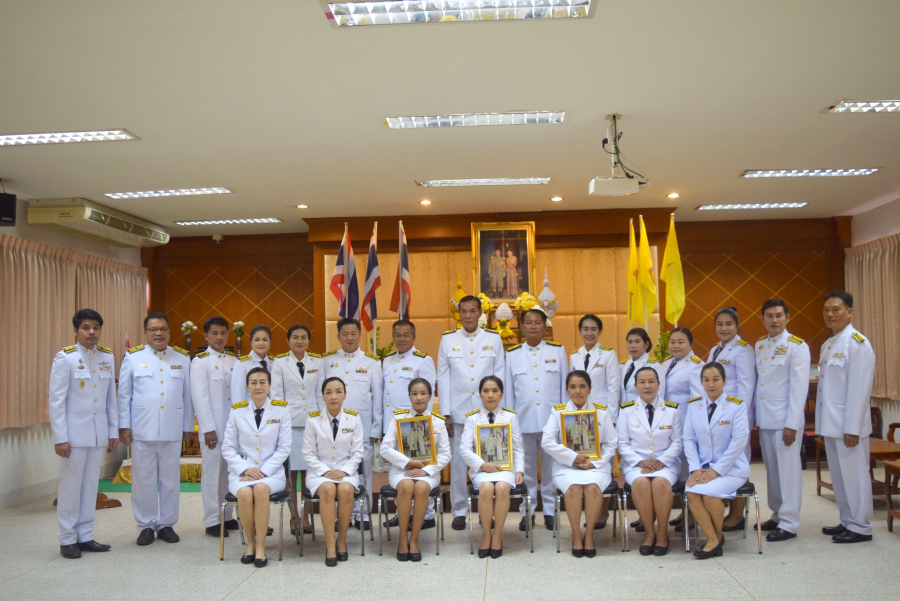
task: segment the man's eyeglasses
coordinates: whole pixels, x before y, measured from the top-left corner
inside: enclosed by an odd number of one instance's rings
[[[171,329],[168,327],[162,327],[158,328],[149,328],[144,330],[153,334],[160,333],[165,333],[169,331]]]

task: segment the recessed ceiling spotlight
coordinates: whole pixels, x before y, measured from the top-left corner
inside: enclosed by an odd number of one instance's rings
[[[855,113],[878,112],[900,112],[900,100],[861,101],[843,100],[827,108],[822,112],[827,113]]]
[[[549,184],[551,178],[532,177],[530,178],[494,178],[472,179],[438,180],[429,180],[417,182],[417,185],[423,187],[448,187],[471,186],[519,185],[530,185]]]
[[[676,199],[680,197],[680,194],[676,192],[673,192],[667,195],[667,197],[671,199]]]
[[[555,196],[550,199],[553,202],[561,202],[563,199],[563,197],[559,196]]]
[[[714,204],[698,206],[696,210],[726,210],[749,209],[782,209],[801,208],[807,206],[808,203],[769,203],[747,204]]]
[[[545,110],[541,111],[516,111],[497,113],[486,113],[454,114],[423,116],[390,116],[384,118],[384,124],[393,129],[436,128],[448,127],[491,126],[541,124],[561,124],[565,122],[566,112],[557,110]]]
[[[861,169],[823,169],[801,170],[748,170],[743,172],[739,177],[748,178],[780,178],[803,177],[821,177],[844,176],[861,176],[873,174],[879,170],[878,168],[863,168]]]
[[[329,2],[327,17],[335,20],[339,27],[377,25],[435,23],[450,22],[580,18],[586,18],[590,12],[592,0],[566,0],[559,2],[524,0],[493,0],[489,3],[482,0],[430,0],[426,2],[400,2],[388,0],[370,1]]]
[[[175,223],[180,226],[203,225],[225,225],[248,224],[264,224],[281,223],[281,219],[271,218],[255,218],[251,219],[236,219],[214,220],[180,221],[176,221]]]
[[[219,187],[213,187],[209,188],[177,189],[168,190],[108,193],[104,195],[113,199],[146,198],[181,196],[219,194],[225,194],[232,193],[230,189]]]
[[[133,140],[140,140],[140,138],[124,129],[105,130],[47,133],[19,134],[10,134],[0,135],[0,146],[12,146],[69,143],[118,141]]]
[[[420,201],[419,204],[424,205],[431,205],[432,203],[432,201],[427,199],[424,199]]]
[[[296,205],[296,208],[300,209],[304,209],[309,208],[308,205],[304,204],[300,204]]]

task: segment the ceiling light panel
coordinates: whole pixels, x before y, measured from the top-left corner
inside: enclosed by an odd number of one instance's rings
[[[823,112],[828,113],[857,113],[878,112],[883,113],[900,112],[900,100],[862,101],[844,100],[828,108]]]
[[[591,0],[426,0],[418,1],[328,2],[329,11],[339,27],[403,24],[476,21],[581,18],[587,17],[591,8]]]
[[[696,210],[727,210],[750,209],[782,209],[801,208],[807,206],[808,203],[760,203],[756,204],[715,204],[698,206]]]
[[[866,169],[824,169],[802,170],[747,170],[742,173],[740,177],[749,178],[776,178],[799,177],[820,177],[843,176],[856,176],[869,175],[878,171],[878,168],[868,168]]]
[[[0,146],[14,146],[71,143],[86,142],[100,142],[134,140],[140,140],[140,138],[123,129],[103,130],[68,132],[20,134],[6,134],[0,135]]]
[[[455,127],[517,125],[542,124],[562,124],[566,116],[565,111],[551,111],[518,111],[499,113],[454,114],[426,116],[399,116],[385,117],[384,123],[391,129],[405,129]]]
[[[549,184],[551,178],[545,178],[536,177],[532,178],[494,178],[476,179],[432,180],[417,182],[420,187],[451,187],[474,186],[490,186],[513,185],[544,185]]]
[[[233,192],[227,188],[215,187],[211,188],[175,189],[169,190],[147,191],[132,192],[112,193],[105,194],[108,198],[117,199],[142,198],[149,198],[179,196],[207,195],[212,194],[228,194]]]
[[[181,221],[176,221],[175,223],[181,226],[204,225],[225,225],[248,224],[264,224],[281,223],[281,219],[271,218],[257,218],[253,219],[237,219],[215,220]]]

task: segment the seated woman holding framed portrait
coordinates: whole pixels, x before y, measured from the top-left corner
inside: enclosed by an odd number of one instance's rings
[[[707,538],[706,544],[693,553],[699,560],[722,556],[724,539],[722,532],[724,513],[724,499],[733,499],[737,490],[746,483],[750,475],[749,463],[744,452],[749,436],[749,426],[746,406],[740,398],[724,395],[725,369],[720,363],[712,362],[704,365],[701,374],[705,395],[688,400],[683,436],[684,448],[691,474],[685,485],[690,511]]]
[[[603,501],[602,493],[612,482],[612,464],[616,448],[616,433],[610,414],[604,404],[588,403],[591,387],[590,376],[584,370],[574,370],[566,377],[566,387],[569,398],[568,403],[555,405],[552,413],[543,430],[541,446],[554,459],[553,472],[553,485],[564,494],[566,511],[573,533],[572,555],[576,557],[596,557],[596,551],[593,541],[593,534]],[[582,507],[584,507],[586,533],[582,536],[580,526]]]
[[[638,369],[635,378],[639,399],[621,403],[616,427],[621,469],[626,483],[631,487],[632,498],[645,531],[644,540],[640,547],[640,555],[666,556],[669,545],[667,527],[673,503],[672,486],[679,481],[681,466],[683,419],[677,403],[664,400],[659,396],[659,376],[655,369],[646,366]],[[659,532],[654,532],[654,515],[659,526]]]
[[[389,485],[398,491],[396,501],[399,526],[399,542],[397,556],[398,561],[421,561],[418,539],[430,500],[429,495],[440,483],[440,472],[451,461],[451,450],[444,417],[427,409],[432,396],[431,384],[425,378],[417,378],[410,381],[408,391],[412,409],[395,410],[392,423],[388,427],[381,445],[381,456],[390,464]],[[413,511],[411,532],[407,534],[411,510]]]
[[[478,558],[499,558],[502,554],[502,531],[510,506],[510,489],[524,483],[524,450],[520,428],[514,411],[499,407],[503,394],[503,384],[501,379],[495,376],[486,376],[480,381],[479,390],[483,407],[467,414],[460,442],[460,455],[469,468],[469,478],[478,493],[478,507],[483,533],[478,552]]]
[[[229,468],[229,492],[237,498],[240,522],[246,536],[247,550],[240,560],[244,564],[253,564],[257,567],[265,567],[267,563],[265,544],[269,520],[270,506],[269,498],[272,491],[283,491],[287,485],[283,464],[290,454],[291,446],[291,425],[290,414],[285,401],[268,399],[270,384],[270,374],[265,368],[255,367],[248,372],[246,378],[246,389],[252,399],[234,403],[225,428],[222,455]]]
[[[363,430],[362,423],[356,412],[342,408],[346,395],[346,386],[340,378],[330,377],[325,380],[322,387],[325,410],[310,412],[304,434],[303,456],[307,466],[306,486],[310,493],[319,497],[319,509],[326,547],[326,566],[333,567],[340,561],[347,561],[349,557],[346,545],[346,538],[354,503],[354,494],[359,486],[358,468],[363,457]],[[337,501],[337,517],[338,529],[337,544],[334,535],[335,513],[335,501]]]

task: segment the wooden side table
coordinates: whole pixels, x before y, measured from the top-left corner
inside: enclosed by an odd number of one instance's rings
[[[898,481],[900,481],[900,461],[885,461],[883,464],[885,472],[885,499],[888,511],[887,520],[888,531],[893,533],[893,523],[894,517],[900,518],[900,510],[894,508],[892,498],[892,494],[897,494]]]
[[[895,462],[900,459],[900,444],[875,438],[869,438],[870,450],[870,461],[875,460],[886,462]],[[817,493],[820,497],[822,488],[833,490],[832,484],[823,480],[821,473],[821,457],[825,452],[824,438],[819,435],[816,439],[816,461]],[[875,480],[874,475],[870,466],[870,475],[873,487],[873,497],[888,494],[900,495],[896,479],[890,484]],[[886,477],[886,481],[890,482],[890,478]]]

